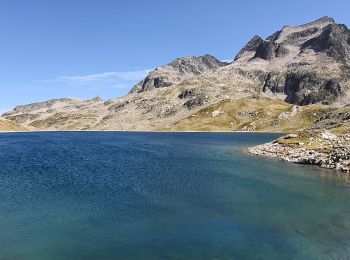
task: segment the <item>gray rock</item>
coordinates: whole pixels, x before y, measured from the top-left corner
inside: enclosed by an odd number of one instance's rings
[[[207,101],[207,98],[205,94],[201,93],[199,94],[198,94],[193,98],[192,98],[184,103],[184,106],[188,108],[188,109],[192,109],[196,107],[204,105]]]
[[[273,41],[262,41],[258,47],[257,46],[256,52],[253,58],[260,58],[266,60],[270,60],[276,57],[280,57],[284,56],[289,53],[288,49],[281,43],[277,43]]]
[[[278,93],[286,95],[285,101],[292,104],[303,105],[307,105],[322,102],[320,103],[328,104],[332,103],[344,94],[343,89],[338,79],[334,78],[323,78],[322,76],[312,72],[296,73],[293,72],[289,73],[267,73],[262,89],[263,92],[271,91],[273,93]]]
[[[214,57],[210,55],[206,55],[198,57],[187,57],[179,58],[168,64],[155,70],[150,72],[147,77],[136,85],[131,89],[130,93],[139,93],[159,88],[169,87],[176,84],[188,79],[192,77],[198,76],[208,72],[212,72],[216,70],[221,67],[228,65],[228,63],[220,61]]]
[[[317,37],[311,39],[307,41],[302,45],[301,50],[307,49],[308,48],[312,49],[317,52],[325,52],[329,56],[334,58],[339,61],[348,62],[350,59],[350,48],[349,44],[350,38],[350,32],[348,28],[344,25],[340,24],[331,23],[323,29],[321,34]]]
[[[195,96],[195,92],[197,92],[193,89],[187,89],[183,91],[177,96],[179,97],[177,98],[184,99]]]
[[[238,53],[234,59],[234,61],[238,60],[245,52],[252,51],[256,51],[259,46],[264,40],[259,36],[255,35]]]

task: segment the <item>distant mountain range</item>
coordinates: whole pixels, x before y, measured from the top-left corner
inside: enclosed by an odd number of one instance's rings
[[[90,100],[60,99],[19,106],[1,116],[11,121],[22,129],[37,130],[204,130],[231,131],[235,130],[254,131],[295,131],[316,121],[326,112],[349,103],[350,85],[350,31],[345,25],[336,23],[332,18],[324,17],[313,22],[299,26],[285,26],[280,30],[265,39],[255,36],[239,51],[232,63],[222,62],[210,55],[179,58],[168,64],[150,72],[146,78],[132,88],[128,95],[118,98],[104,101],[98,97]]]

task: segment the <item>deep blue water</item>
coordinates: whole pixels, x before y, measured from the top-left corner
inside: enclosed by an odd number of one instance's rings
[[[302,166],[251,156],[240,151],[244,147],[272,140],[277,136],[272,134],[218,133],[137,133],[111,132],[62,132],[58,133],[28,133],[0,134],[0,259],[345,259],[350,253],[350,187],[345,179],[338,178],[323,170],[308,166]]]

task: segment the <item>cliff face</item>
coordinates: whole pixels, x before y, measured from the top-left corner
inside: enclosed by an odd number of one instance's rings
[[[259,36],[255,35],[243,48],[239,51],[234,60],[235,61],[239,59],[246,53],[252,52],[256,52],[260,45],[264,43],[264,40]]]
[[[197,116],[204,117],[207,125],[214,124],[220,119],[222,130],[278,130],[291,129],[277,117],[282,113],[288,112],[290,108],[288,104],[300,106],[314,104],[332,106],[349,103],[350,71],[350,32],[345,25],[338,24],[330,17],[324,17],[316,21],[299,26],[286,26],[265,39],[255,35],[239,52],[232,63],[222,62],[210,55],[180,58],[149,73],[147,77],[133,87],[128,95],[115,99],[104,101],[98,98],[90,100],[60,99],[17,107],[2,116],[32,130],[134,130],[183,129],[190,130]],[[260,106],[251,107],[248,114],[241,118],[239,109],[234,104],[241,101],[254,103],[260,98],[267,98],[273,101],[265,103],[267,107],[262,114]],[[201,112],[222,103],[226,103],[217,116],[211,117],[210,109],[206,115]],[[318,118],[307,113],[302,117],[310,124]],[[284,107],[277,105],[280,100],[285,101],[288,106]],[[199,130],[199,122],[195,121]]]
[[[348,99],[350,73],[350,32],[345,25],[337,24],[332,18],[324,17],[314,22],[299,26],[286,26],[281,30],[270,36],[265,40],[256,37],[252,40],[255,44],[248,44],[251,48],[244,48],[240,51],[240,55],[236,59],[237,67],[241,66],[252,74],[259,74],[262,69],[264,79],[262,83],[262,91],[265,93],[285,95],[285,101],[292,104],[303,105],[318,103],[328,104]]]

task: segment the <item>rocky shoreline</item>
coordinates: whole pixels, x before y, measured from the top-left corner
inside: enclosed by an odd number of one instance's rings
[[[289,162],[301,164],[316,165],[321,167],[346,173],[350,173],[350,135],[348,134],[338,136],[327,130],[318,135],[306,137],[305,136],[292,134],[282,137],[272,142],[249,148],[248,152],[252,154],[281,160]]]

